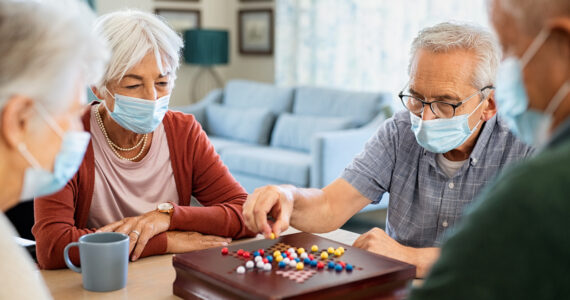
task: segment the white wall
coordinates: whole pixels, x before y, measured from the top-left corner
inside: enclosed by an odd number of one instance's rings
[[[99,15],[126,8],[132,8],[153,13],[155,8],[174,8],[197,9],[201,11],[201,24],[204,29],[224,29],[229,31],[230,37],[230,61],[228,65],[215,67],[224,81],[240,78],[272,83],[274,79],[274,56],[240,55],[238,49],[237,15],[239,9],[256,8],[274,8],[274,1],[258,2],[241,2],[237,0],[200,0],[199,2],[183,1],[141,0],[96,0],[96,8]],[[191,85],[198,68],[193,66],[182,64],[178,72],[178,76],[171,100],[171,106],[184,105],[192,103],[191,96]]]

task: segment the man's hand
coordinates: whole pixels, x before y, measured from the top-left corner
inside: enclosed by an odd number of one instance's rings
[[[154,210],[137,217],[131,217],[112,223],[100,228],[97,232],[119,232],[129,235],[130,239],[130,246],[129,253],[131,253],[131,260],[136,261],[142,253],[149,239],[159,234],[168,230],[170,226],[170,215]]]
[[[215,236],[205,235],[195,232],[169,231],[166,233],[167,239],[167,253],[183,253],[198,250],[215,247],[223,246],[227,246],[231,241],[232,239]]]
[[[439,256],[440,250],[439,248],[413,248],[402,245],[390,237],[384,230],[377,228],[373,228],[373,229],[363,234],[354,242],[353,246],[359,248],[381,255],[405,262],[416,266],[416,277],[421,278],[425,277],[429,269]]]
[[[353,245],[355,247],[363,249],[381,255],[399,260],[408,263],[413,264],[413,261],[410,256],[411,254],[410,248],[402,245],[393,239],[383,230],[379,228],[373,228],[373,229],[363,234],[357,238]]]
[[[273,231],[277,237],[288,228],[293,209],[294,199],[293,190],[296,189],[292,186],[283,186],[270,185],[255,190],[254,193],[249,195],[243,206],[243,212],[245,224],[252,231],[262,233],[267,239]],[[267,217],[269,214],[275,221],[271,227],[268,222]]]

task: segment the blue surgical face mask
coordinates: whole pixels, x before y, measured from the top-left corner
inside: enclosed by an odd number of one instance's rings
[[[81,164],[88,145],[90,140],[90,134],[82,131],[72,131],[64,132],[42,107],[37,102],[37,107],[38,111],[42,117],[48,124],[62,139],[61,147],[55,158],[53,171],[44,170],[39,163],[29,151],[24,143],[18,144],[18,149],[23,156],[32,167],[27,169],[25,172],[22,190],[20,197],[20,201],[30,200],[34,198],[52,194],[62,189],[75,174]]]
[[[503,119],[514,134],[526,143],[540,148],[544,146],[550,137],[550,130],[553,120],[552,116],[557,107],[560,105],[570,91],[570,81],[565,82],[550,101],[547,108],[544,112],[529,108],[529,100],[526,91],[523,79],[523,69],[536,54],[545,42],[550,33],[548,30],[542,30],[528,48],[520,59],[514,57],[510,57],[504,60],[499,68],[497,81],[496,96],[499,116]]]
[[[483,102],[483,100],[474,110],[471,114],[465,114],[446,119],[423,120],[422,118],[410,112],[411,125],[411,129],[415,135],[418,144],[430,152],[439,153],[446,153],[456,148],[464,143],[476,130],[481,122],[480,119],[473,129],[470,129],[468,119],[480,107]]]
[[[133,132],[140,134],[146,134],[154,131],[162,121],[168,109],[170,95],[167,95],[154,101],[142,99],[115,94],[115,99],[114,110],[112,113],[107,107],[107,110],[110,114],[111,118],[124,128]]]

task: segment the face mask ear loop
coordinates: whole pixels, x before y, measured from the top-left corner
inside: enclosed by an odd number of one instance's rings
[[[482,120],[480,119],[477,124],[473,127],[474,128],[469,130],[472,132],[473,132],[477,129],[480,124],[481,124]]]
[[[116,99],[115,95],[111,94],[111,93],[105,86],[105,92],[111,96],[111,98],[115,100],[116,103]],[[110,110],[106,104],[106,102],[103,98],[101,101],[101,102],[107,111],[110,112]]]
[[[35,102],[36,106],[36,109],[41,116],[56,133],[59,137],[63,139],[64,133],[64,132],[61,128],[47,112],[45,109],[39,102]]]
[[[520,60],[521,62],[521,68],[524,69],[524,68],[528,63],[536,54],[538,51],[546,41],[550,34],[550,30],[546,29],[542,29],[535,39],[527,49],[523,55]]]
[[[480,102],[477,106],[469,115],[469,117],[475,113],[485,101],[486,100],[484,100]]]
[[[19,151],[22,155],[28,162],[33,168],[38,169],[42,169],[41,165],[39,163],[29,151],[27,148],[27,147],[24,142],[20,142],[17,147]]]
[[[468,115],[467,119],[473,115],[485,101],[484,99],[483,101],[481,101],[475,109]],[[476,130],[482,121],[481,117],[478,121],[478,123],[473,127],[474,128],[469,130],[472,131]]]
[[[107,88],[105,88],[105,92],[114,99],[115,99],[115,96],[112,94],[111,93]]]
[[[565,98],[570,92],[570,80],[567,80],[557,92],[548,105],[545,111],[546,114],[551,115],[554,113],[554,112],[559,106]]]

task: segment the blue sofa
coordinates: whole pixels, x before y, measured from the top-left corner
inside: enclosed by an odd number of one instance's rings
[[[216,150],[233,175],[250,194],[257,187],[272,184],[291,184],[301,187],[324,187],[338,177],[348,163],[362,150],[365,143],[374,133],[382,122],[393,113],[390,105],[391,97],[388,93],[371,93],[353,92],[313,87],[280,87],[263,83],[241,80],[228,81],[224,89],[214,90],[196,104],[172,109],[193,114],[205,130]],[[376,208],[386,207],[388,201],[382,201]]]

